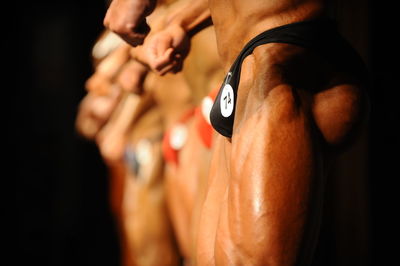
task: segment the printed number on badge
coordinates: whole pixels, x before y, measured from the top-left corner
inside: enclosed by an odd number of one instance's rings
[[[221,112],[222,116],[227,117],[228,117],[232,114],[234,106],[234,94],[231,85],[227,84],[225,84],[225,85],[222,92],[220,100],[220,104]]]

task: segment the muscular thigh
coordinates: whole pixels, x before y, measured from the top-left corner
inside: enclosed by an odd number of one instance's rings
[[[362,100],[361,89],[346,79],[336,79],[335,75],[325,75],[327,81],[315,80],[319,77],[306,76],[318,69],[318,59],[301,67],[300,74],[293,75],[295,79],[285,80],[289,73],[283,71],[294,71],[295,67],[285,69],[290,57],[305,60],[309,60],[303,50],[285,45],[275,45],[256,50],[253,55],[248,56],[243,63],[237,99],[233,135],[231,140],[219,136],[213,156],[207,193],[200,221],[198,256],[200,265],[238,265],[246,263],[250,265],[268,265],[272,259],[279,265],[293,264],[298,255],[303,262],[311,256],[316,237],[322,205],[322,198],[325,162],[324,146],[340,144],[349,137],[360,119]],[[326,87],[315,87],[323,83]]]
[[[315,189],[321,180],[322,158],[319,147],[320,141],[313,125],[310,104],[311,94],[297,90],[286,84],[270,86],[266,84],[261,85],[257,77],[256,67],[252,66],[254,59],[250,57],[243,65],[232,140],[221,137],[217,140],[212,162],[207,196],[204,204],[201,220],[198,251],[203,252],[199,258],[203,264],[238,265],[246,263],[250,265],[267,265],[271,256],[284,264],[296,258],[285,256],[285,250],[299,248],[307,227],[317,222],[306,223],[308,212],[311,205],[319,206],[320,200],[312,201]],[[310,233],[308,240],[314,238]]]
[[[219,218],[220,208],[224,200],[226,193],[229,177],[228,164],[231,145],[224,137],[219,135],[214,138],[213,151],[206,189],[204,200],[201,208],[200,219],[198,226],[197,239],[197,250],[196,255],[197,265],[214,265],[214,248],[216,231]]]

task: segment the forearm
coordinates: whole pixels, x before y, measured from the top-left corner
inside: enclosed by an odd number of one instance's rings
[[[209,9],[207,0],[189,0],[188,3],[181,8],[176,10],[169,15],[167,19],[167,25],[177,25],[181,27],[181,28],[185,30],[189,36],[193,36],[198,32],[207,27],[212,25],[211,15]]]

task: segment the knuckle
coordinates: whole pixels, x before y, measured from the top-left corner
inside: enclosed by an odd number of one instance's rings
[[[108,29],[109,27],[109,22],[107,18],[107,16],[103,21],[103,26],[107,27]]]
[[[123,36],[129,35],[130,32],[131,34],[131,30],[124,24],[120,22],[114,22],[114,23],[107,21],[107,25],[110,30],[119,35],[125,35]]]

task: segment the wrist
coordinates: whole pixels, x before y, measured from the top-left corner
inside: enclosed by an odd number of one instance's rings
[[[168,28],[172,29],[173,28],[179,28],[186,32],[186,33],[190,31],[190,23],[184,17],[179,14],[175,15],[174,15],[168,18],[165,25],[165,29]]]
[[[189,6],[186,13],[182,9],[178,12],[172,14],[167,18],[166,23],[166,28],[171,26],[180,28],[185,31],[187,35],[192,36],[201,30],[208,26],[212,25],[211,17],[210,14],[209,9],[202,6],[195,8],[191,9]]]

